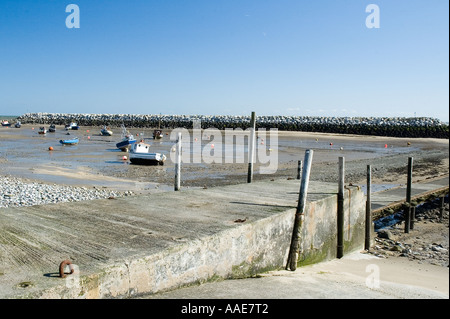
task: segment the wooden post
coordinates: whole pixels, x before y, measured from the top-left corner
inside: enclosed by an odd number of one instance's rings
[[[337,223],[337,258],[342,258],[344,254],[343,251],[344,245],[343,241],[344,235],[344,187],[345,165],[345,161],[344,157],[339,157],[339,168],[338,191],[338,200]]]
[[[409,233],[411,216],[411,199],[412,179],[412,178],[413,157],[409,157],[408,160],[408,166],[407,185],[406,202],[408,206],[404,211],[405,215],[405,227],[404,231],[405,233]]]
[[[415,215],[416,206],[414,205],[410,207],[410,229],[412,230],[414,229]]]
[[[175,181],[174,190],[176,191],[180,190],[181,172],[181,132],[178,132],[177,136],[176,147],[176,153],[175,172]]]
[[[251,112],[251,129],[249,143],[249,148],[248,153],[249,151],[249,156],[248,161],[249,159],[248,168],[248,175],[247,182],[251,184],[253,177],[253,165],[255,157],[255,138],[256,130],[255,132],[256,126],[256,119],[255,112]]]
[[[299,160],[298,163],[297,175],[297,179],[299,180],[301,179],[302,165],[303,165],[301,160]]]
[[[445,201],[445,197],[444,195],[440,197],[440,201],[439,214],[439,221],[442,222],[443,220],[443,214]]]
[[[313,150],[307,150],[305,153],[304,167],[303,167],[301,184],[300,187],[299,198],[296,211],[290,250],[287,263],[286,268],[295,271],[296,271],[299,252],[301,232],[304,218],[304,212],[306,204],[306,200],[310,173],[313,155]]]
[[[371,245],[370,246],[371,236],[372,224],[371,203],[371,166],[367,164],[367,189],[366,194],[367,192],[366,199],[366,210],[365,231],[365,250],[369,250]]]

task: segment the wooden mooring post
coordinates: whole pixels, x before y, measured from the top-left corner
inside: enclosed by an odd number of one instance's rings
[[[413,230],[414,228],[415,217],[416,205],[412,205],[410,208],[410,229]]]
[[[302,172],[302,177],[300,186],[299,197],[295,217],[290,249],[287,262],[286,269],[291,269],[289,270],[296,271],[299,253],[300,241],[302,226],[304,218],[304,212],[306,204],[307,192],[309,183],[309,179],[313,155],[313,150],[306,150],[305,155],[304,164]]]
[[[443,216],[445,200],[445,196],[444,195],[440,197],[440,201],[439,214],[439,220],[442,224],[443,220]]]
[[[405,233],[409,233],[410,228],[411,216],[411,200],[412,180],[413,161],[413,157],[409,157],[408,160],[408,167],[407,184],[406,199],[406,203],[404,211],[405,217],[405,226],[404,231]]]
[[[177,135],[176,146],[176,152],[175,171],[175,177],[174,190],[176,191],[180,191],[181,177],[181,136],[182,136],[180,131]]]
[[[366,199],[366,209],[365,230],[365,250],[369,250],[371,245],[370,243],[371,241],[372,222],[371,201],[371,166],[367,164],[367,187],[366,194],[367,192]]]
[[[343,252],[344,246],[344,187],[345,165],[345,157],[339,157],[339,168],[338,191],[338,196],[337,219],[337,258],[342,258],[344,254]]]
[[[253,164],[255,160],[255,146],[256,142],[255,138],[256,130],[256,119],[255,112],[251,112],[251,129],[249,142],[249,146],[248,155],[249,153],[248,162],[248,173],[247,182],[251,184],[253,177]]]

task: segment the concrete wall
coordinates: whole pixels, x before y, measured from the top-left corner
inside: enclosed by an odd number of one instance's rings
[[[337,196],[331,196],[317,201],[307,203],[302,231],[298,266],[305,265],[327,260],[333,259],[337,257]],[[344,254],[350,252],[364,249],[365,231],[365,209],[366,197],[362,191],[357,187],[346,187],[344,194]]]
[[[247,223],[223,231],[215,235],[178,245],[159,253],[130,260],[124,260],[123,263],[103,267],[101,272],[79,278],[67,278],[73,281],[68,285],[52,288],[40,296],[44,298],[96,298],[129,297],[134,295],[160,292],[191,284],[226,278],[235,278],[246,277],[266,271],[285,268],[291,240],[295,209],[291,208],[284,211],[275,213],[270,217]],[[335,258],[337,243],[337,195],[331,194],[307,204],[301,239],[301,249],[298,266]],[[365,196],[362,191],[355,187],[346,188],[344,205],[345,219],[344,234],[345,244],[344,253],[364,248]]]

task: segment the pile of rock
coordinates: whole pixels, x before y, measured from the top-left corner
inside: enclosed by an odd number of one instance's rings
[[[449,244],[448,240],[449,210],[448,202],[446,203],[441,221],[439,210],[436,203],[427,203],[421,206],[416,209],[416,216],[414,229],[409,231],[409,233],[404,233],[404,223],[399,223],[393,226],[386,228],[377,231],[377,236],[374,243],[369,252],[379,257],[397,256],[429,263],[448,267],[449,263]],[[436,231],[441,233],[432,235],[431,230],[434,226],[435,225]],[[418,227],[423,223],[431,227]],[[427,232],[420,232],[418,228],[423,230],[427,228]]]
[[[67,186],[52,184],[47,184],[35,182],[28,182],[16,177],[8,177],[2,176],[0,179],[0,208],[4,207],[14,207],[29,206],[63,202],[83,201],[87,200],[111,198],[133,195],[132,191],[120,192],[106,189],[79,187]]]
[[[300,131],[332,133],[387,136],[406,137],[426,137],[449,138],[449,126],[438,119],[426,117],[403,118],[397,117],[322,117],[300,116],[256,116],[256,128],[274,128],[286,131]],[[232,128],[239,128],[246,129],[250,127],[251,116],[211,115],[151,115],[129,114],[78,114],[56,113],[27,113],[17,118],[24,124],[28,123],[64,125],[75,122],[82,126],[117,126],[124,125],[129,128],[153,127],[174,128],[192,128],[195,120],[201,121],[202,128],[214,127],[219,129]]]

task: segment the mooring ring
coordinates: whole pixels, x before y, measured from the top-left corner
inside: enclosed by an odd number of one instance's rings
[[[65,260],[63,261],[62,261],[59,267],[59,273],[61,278],[65,278],[67,274],[64,273],[64,269],[66,265],[69,265],[70,273],[68,274],[73,274],[74,272],[74,268],[70,260]]]

